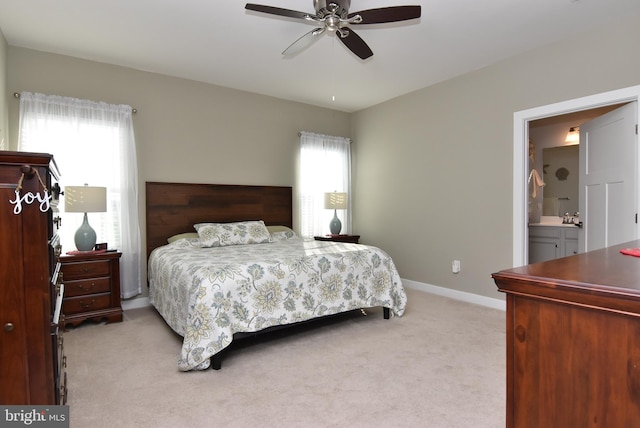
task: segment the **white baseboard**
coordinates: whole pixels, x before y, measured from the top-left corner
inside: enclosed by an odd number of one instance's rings
[[[428,284],[410,280],[402,279],[403,286],[425,292],[462,301],[496,309],[506,311],[506,303],[504,300],[491,298],[474,294]],[[141,308],[151,306],[148,297],[141,297],[122,301],[122,306],[123,310],[127,310]]]
[[[151,306],[150,302],[148,297],[141,297],[139,298],[135,298],[127,300],[123,300],[121,304],[122,304],[122,309],[126,311],[127,310],[141,308]]]
[[[470,293],[433,285],[410,280],[402,279],[403,286],[425,292],[466,302],[488,307],[499,310],[506,311],[506,301]]]

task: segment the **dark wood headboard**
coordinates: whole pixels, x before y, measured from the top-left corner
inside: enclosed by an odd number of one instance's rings
[[[202,222],[229,222],[251,220],[263,220],[266,225],[284,225],[292,228],[292,187],[202,184],[146,182],[146,240],[148,257],[152,250],[167,243],[167,238],[180,233],[195,232],[193,225]]]

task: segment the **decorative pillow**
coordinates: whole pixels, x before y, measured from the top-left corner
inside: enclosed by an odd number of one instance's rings
[[[170,243],[174,242],[180,239],[191,238],[197,238],[199,237],[197,233],[193,232],[189,232],[187,233],[183,233],[171,236],[172,237],[167,238],[167,242]]]
[[[275,242],[287,240],[292,239],[297,237],[297,235],[292,231],[283,231],[279,232],[275,232],[271,234],[271,242]]]
[[[285,240],[290,239],[297,237],[296,233],[288,227],[275,225],[277,226],[266,226],[271,235],[271,241],[273,242]]]
[[[200,239],[202,247],[219,247],[233,245],[267,243],[271,241],[271,236],[263,221],[249,221],[229,223],[201,223],[194,225]]]

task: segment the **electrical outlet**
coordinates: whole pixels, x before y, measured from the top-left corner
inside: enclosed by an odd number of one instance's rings
[[[455,273],[459,273],[461,269],[460,260],[453,260],[452,265],[452,272]]]

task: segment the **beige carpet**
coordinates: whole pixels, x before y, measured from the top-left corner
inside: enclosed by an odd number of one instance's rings
[[[104,325],[85,324],[65,334],[65,352],[68,358],[70,426],[74,428],[127,427],[453,427],[503,427],[505,419],[505,313],[500,311],[407,289],[409,301],[404,317],[383,320],[381,309],[371,309],[368,316],[355,315],[326,325],[297,330],[287,334],[278,333],[250,345],[240,346],[224,358],[221,371],[178,372],[176,363],[181,341],[151,307],[127,311],[124,322]]]

